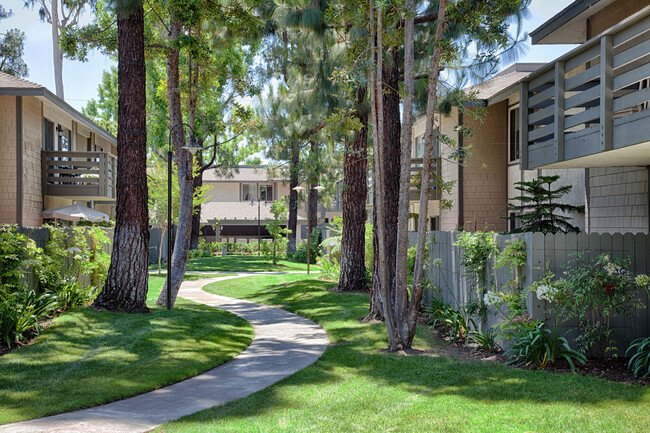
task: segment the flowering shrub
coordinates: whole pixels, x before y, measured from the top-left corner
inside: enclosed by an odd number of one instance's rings
[[[502,298],[501,293],[496,292],[491,290],[488,290],[484,295],[483,299],[486,306],[491,307],[496,307],[500,306],[503,302]]]
[[[462,232],[458,240],[454,245],[459,246],[462,250],[460,257],[461,262],[468,276],[475,282],[475,288],[480,289],[485,283],[485,271],[487,268],[487,260],[494,254],[497,249],[493,232],[484,232],[479,231],[475,232]]]
[[[538,299],[547,301],[552,303],[558,295],[560,290],[555,287],[545,285],[541,285],[537,287],[536,292]]]
[[[614,258],[604,254],[597,257],[587,264],[583,263],[581,253],[575,253],[566,267],[565,277],[555,282],[559,292],[554,296],[557,314],[566,320],[574,318],[578,320],[581,334],[576,340],[583,354],[591,353],[598,357],[604,357],[608,352],[616,350],[613,337],[614,330],[611,324],[612,318],[617,315],[631,316],[635,307],[639,308],[643,307],[636,295],[636,284],[634,276],[627,269],[630,263],[629,259]]]

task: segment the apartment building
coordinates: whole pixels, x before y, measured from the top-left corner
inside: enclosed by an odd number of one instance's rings
[[[115,176],[117,167],[115,138],[41,85],[0,72],[0,166],[0,224],[15,224],[31,227],[41,226],[43,222],[41,211],[77,203],[94,208],[110,215],[114,215],[115,191]]]
[[[235,172],[228,175],[221,175],[212,170],[204,171],[203,184],[210,186],[208,201],[202,206],[201,217],[202,230],[207,241],[240,242],[248,242],[271,237],[264,226],[273,218],[270,208],[271,202],[290,196],[289,179],[284,177],[275,177],[269,174],[266,166],[253,166],[241,165]],[[320,202],[317,211],[317,225],[327,224],[333,217],[341,216],[340,196],[338,201],[334,199],[332,206],[326,208]],[[297,240],[305,239],[307,231],[307,210],[306,203],[303,199],[298,210],[298,226]],[[303,189],[308,187],[303,183]]]

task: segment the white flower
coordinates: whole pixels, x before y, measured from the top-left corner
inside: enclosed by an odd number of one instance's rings
[[[433,260],[432,263],[434,266],[439,267],[441,266],[442,260],[439,258],[437,258]]]
[[[542,285],[537,288],[536,292],[538,299],[543,300],[550,302],[553,302],[558,293],[558,289],[554,287],[545,285]]]
[[[494,306],[498,305],[502,303],[502,299],[500,294],[497,292],[491,291],[487,291],[484,296],[484,303],[488,306]]]

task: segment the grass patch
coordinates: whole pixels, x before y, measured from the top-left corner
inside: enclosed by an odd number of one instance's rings
[[[251,255],[229,255],[225,257],[217,256],[202,258],[197,258],[188,260],[187,271],[214,271],[237,272],[272,272],[295,271],[306,271],[307,267],[307,263],[301,263],[284,260],[280,260],[278,264],[274,265],[268,260],[263,257]],[[158,270],[157,264],[149,266],[151,270]],[[315,265],[311,265],[310,269],[315,271],[319,269]],[[166,264],[161,268],[166,270]]]
[[[645,432],[650,424],[650,389],[610,382],[592,377],[517,369],[497,364],[448,358],[440,354],[432,335],[426,327],[419,327],[415,345],[427,351],[426,355],[403,356],[382,352],[387,343],[384,325],[360,323],[358,319],[366,314],[368,299],[366,295],[336,293],[325,290],[331,283],[310,279],[303,275],[280,275],[229,280],[208,286],[207,291],[282,307],[316,321],[327,331],[332,344],[316,363],[271,387],[220,407],[212,408],[164,425],[157,431],[174,432],[384,432],[388,431],[415,432]]]
[[[141,315],[99,312],[89,308],[73,310],[58,317],[34,342],[0,358],[0,423],[15,422],[97,405],[142,393],[197,375],[230,359],[246,348],[253,338],[253,330],[247,322],[232,314],[179,298],[171,311],[154,305],[165,278],[153,275],[149,279],[148,305],[152,308],[152,314]]]

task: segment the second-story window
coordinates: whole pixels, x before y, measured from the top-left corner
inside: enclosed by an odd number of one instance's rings
[[[519,132],[520,128],[519,123],[519,107],[509,109],[508,130],[508,146],[509,162],[515,162],[519,160],[520,146],[520,139]]]
[[[265,202],[270,202],[274,200],[273,191],[273,184],[242,184],[242,201],[255,201],[259,200]],[[259,185],[259,191],[256,189]]]

